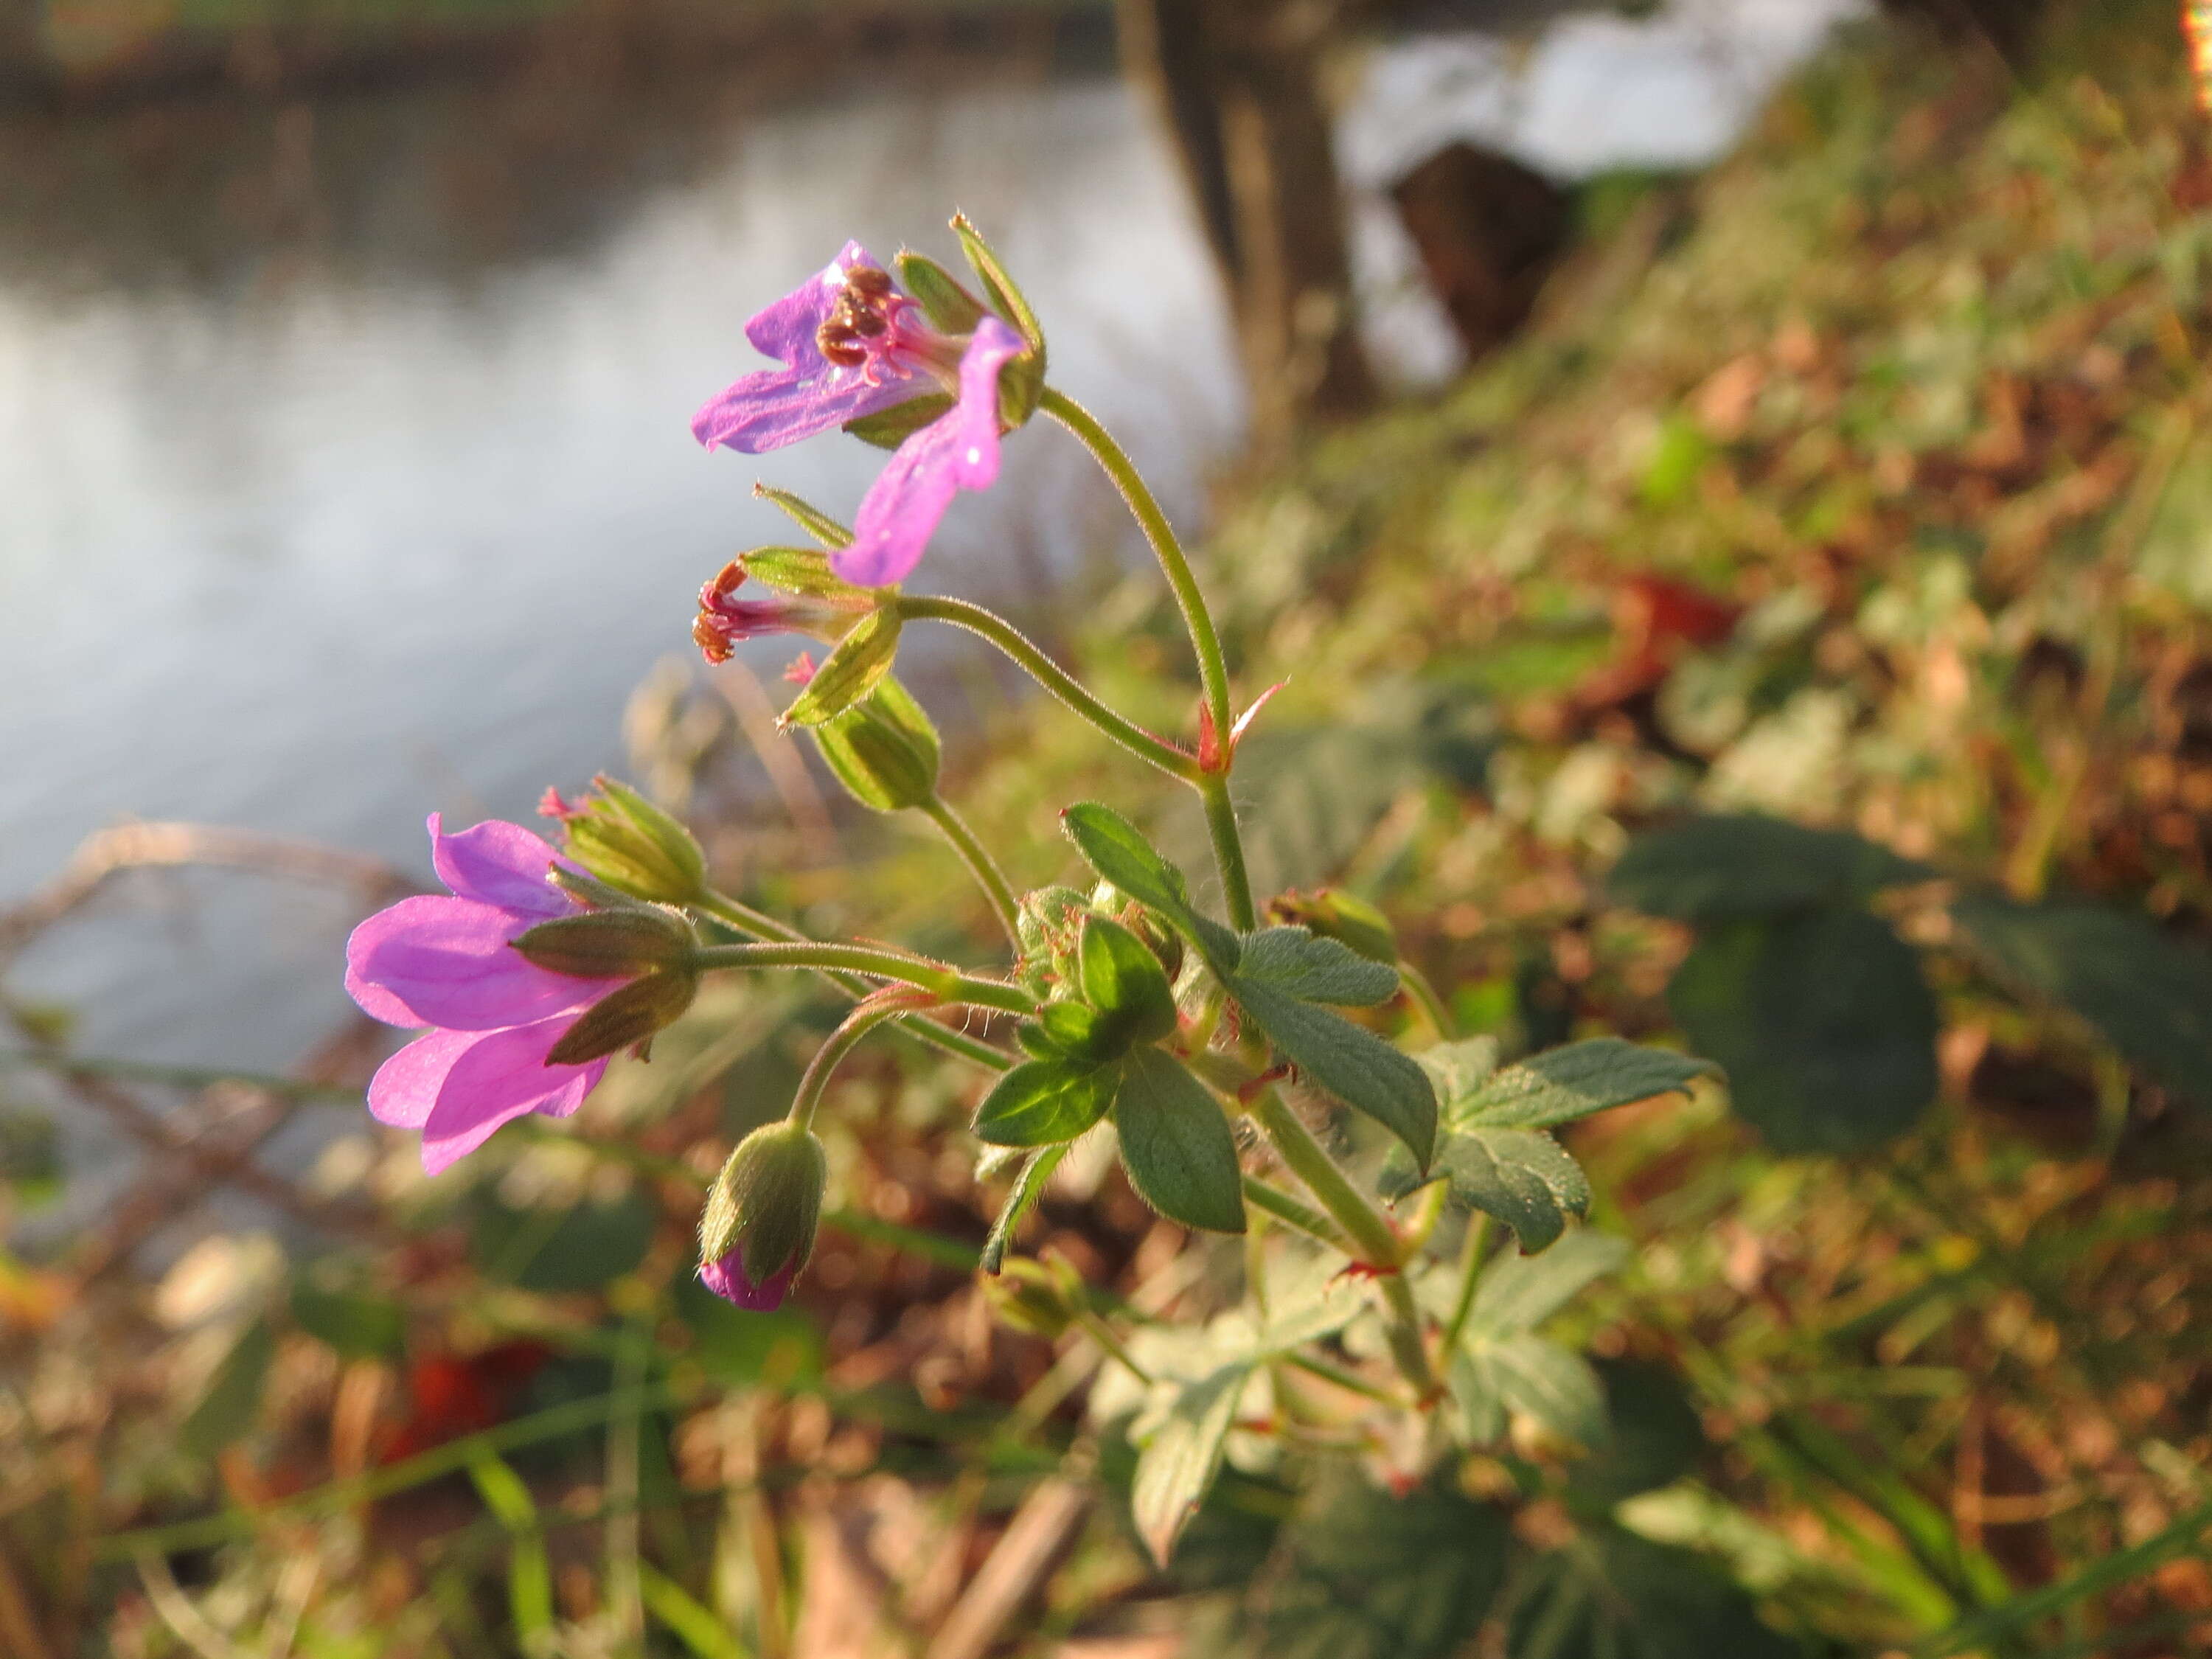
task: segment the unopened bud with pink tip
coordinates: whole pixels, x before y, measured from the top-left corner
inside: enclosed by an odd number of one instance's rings
[[[781,1305],[794,1277],[805,1266],[813,1248],[826,1178],[826,1158],[821,1141],[806,1127],[787,1119],[755,1130],[742,1141],[726,1163],[710,1193],[701,1222],[701,1279],[710,1290],[739,1308],[766,1312]]]

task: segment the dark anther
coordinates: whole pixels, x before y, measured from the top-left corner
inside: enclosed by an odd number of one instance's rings
[[[849,290],[872,299],[885,297],[892,291],[893,283],[889,274],[878,267],[855,267],[847,272],[847,286]]]

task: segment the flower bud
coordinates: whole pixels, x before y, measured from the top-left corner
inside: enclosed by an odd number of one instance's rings
[[[826,1159],[821,1141],[804,1126],[786,1120],[755,1129],[734,1151],[714,1183],[700,1220],[701,1279],[712,1291],[740,1307],[765,1312],[780,1305],[793,1277],[805,1265],[812,1249],[826,1178]]]
[[[1042,995],[1054,982],[1073,986],[1078,975],[1078,956],[1083,919],[1089,912],[1088,902],[1080,891],[1063,886],[1052,886],[1030,891],[1019,901],[1016,927],[1023,951],[1018,977],[1031,989]]]
[[[514,947],[535,965],[556,973],[583,978],[625,978],[655,970],[687,965],[697,946],[696,936],[687,920],[666,909],[641,906],[591,911],[538,924],[514,940]]]
[[[653,1036],[686,1012],[696,993],[699,976],[688,967],[652,971],[610,993],[586,1010],[552,1048],[547,1055],[548,1064],[578,1065],[634,1047],[643,1058]]]
[[[896,679],[886,675],[866,696],[811,731],[824,762],[854,798],[875,811],[890,812],[919,806],[934,797],[939,774],[940,742],[927,714]]]
[[[1400,956],[1395,930],[1386,916],[1372,904],[1340,889],[1323,888],[1309,896],[1291,892],[1269,902],[1269,919],[1279,923],[1304,925],[1316,936],[1335,939],[1361,957],[1394,966]]]
[[[683,906],[698,901],[706,892],[704,856],[697,842],[682,823],[631,788],[603,775],[594,780],[597,791],[564,817],[568,854],[592,875],[623,892],[655,902]]]

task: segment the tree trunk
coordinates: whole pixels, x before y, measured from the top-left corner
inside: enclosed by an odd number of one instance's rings
[[[1164,118],[1231,304],[1257,445],[1277,447],[1304,423],[1359,412],[1374,401],[1374,380],[1354,328],[1346,219],[1321,79],[1332,8],[1303,0],[1121,0],[1122,43],[1129,71]]]

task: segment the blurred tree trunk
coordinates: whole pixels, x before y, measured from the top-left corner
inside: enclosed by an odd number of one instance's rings
[[[1374,380],[1354,329],[1346,218],[1321,77],[1336,7],[1324,0],[1120,0],[1123,49],[1129,71],[1165,118],[1231,303],[1258,445],[1274,447],[1306,422],[1358,413],[1374,401]]]

